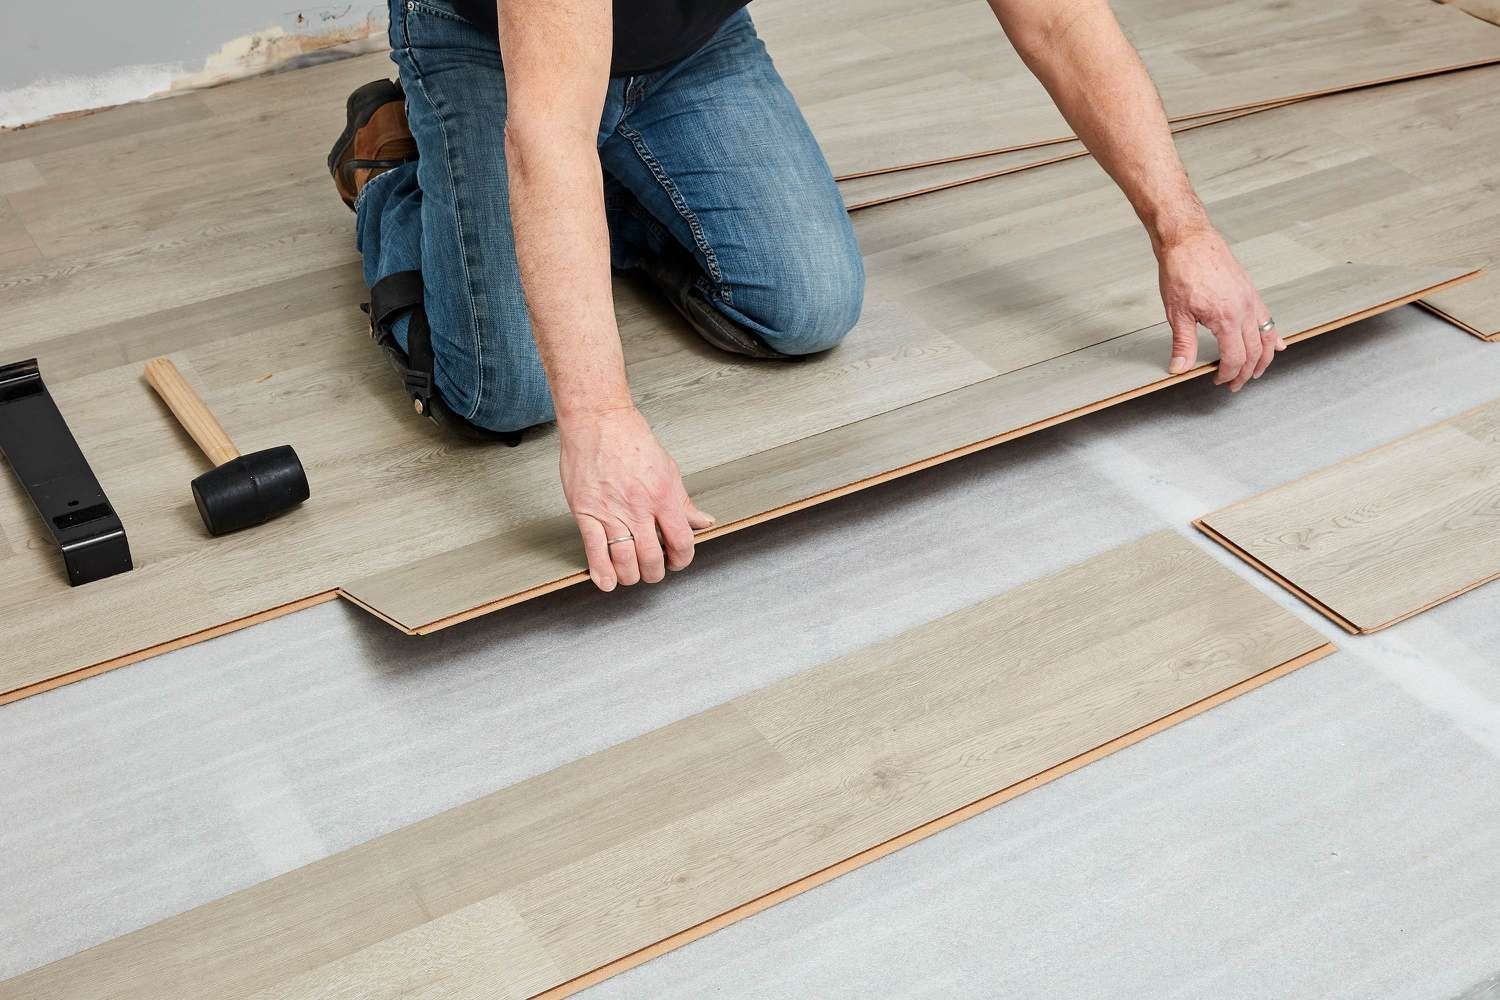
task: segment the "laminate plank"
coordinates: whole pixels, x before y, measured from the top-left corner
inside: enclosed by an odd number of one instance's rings
[[[331,304],[356,302],[367,296],[359,262],[346,262],[151,313],[148,320],[133,318],[108,322],[47,341],[39,357],[49,380],[70,379],[121,366],[144,363],[151,358],[183,351],[218,341],[263,332],[270,326],[326,314]],[[268,358],[268,368],[280,367]]]
[[[1500,405],[1498,401],[1202,518],[1199,525],[1350,631],[1374,632],[1500,576]]]
[[[369,970],[393,977],[403,951],[434,939],[461,942],[467,935],[462,926],[479,914],[520,931],[504,902],[486,906],[503,888],[587,857],[617,841],[672,822],[786,773],[773,747],[729,704],[672,724],[604,752],[587,757],[136,932],[93,947],[72,958],[0,984],[0,997],[52,1000],[159,998],[166,987],[175,1000],[222,1000],[276,990],[289,981],[294,989],[325,988],[328,979]],[[545,958],[523,937],[504,942],[491,936],[490,947],[503,956]],[[507,982],[529,985],[542,966],[511,968]],[[171,949],[170,961],[158,963],[146,957],[160,947]],[[462,969],[475,969],[464,956]]]
[[[35,164],[30,160],[15,160],[0,163],[0,196],[8,195],[42,186],[45,182]]]
[[[1159,324],[913,404],[725,464],[687,474],[688,491],[721,521],[701,538],[711,538],[1019,437],[1212,371],[1218,353],[1215,340],[1200,329],[1200,366],[1180,376],[1166,376],[1162,354],[1169,330]],[[570,517],[560,514],[343,585],[344,595],[406,632],[427,633],[586,580]],[[1431,287],[1463,276],[1459,271],[1339,264],[1264,290],[1291,344],[1414,299]]]
[[[41,253],[21,220],[13,209],[7,197],[0,193],[0,269],[28,264],[35,261],[41,257]]]
[[[213,114],[200,95],[190,94],[108,108],[100,111],[68,116],[32,126],[0,132],[0,163],[33,158],[47,154],[68,151],[112,138],[149,132],[186,122],[201,121]]]
[[[393,996],[424,989],[449,997],[561,995],[618,968],[941,828],[1331,650],[1318,634],[1174,532],[1160,532],[698,715],[2,984],[0,997],[132,1000],[160,995],[154,971],[169,970],[174,997]],[[299,936],[309,918],[348,914],[304,943]],[[423,913],[404,905],[414,895]]]
[[[1125,200],[1091,157],[1076,160],[861,211],[856,225],[870,273],[888,281],[904,303],[1002,373],[1160,321],[1161,313],[1156,260],[1144,233]],[[1329,142],[1313,120],[1296,115],[1302,104],[1263,112],[1228,124],[1188,132],[1178,138],[1179,148],[1210,211],[1258,282],[1276,284],[1340,259],[1362,259],[1371,232],[1382,224],[1378,204],[1395,192],[1422,189],[1425,181],[1386,163],[1356,141]],[[1343,219],[1345,211],[1360,226],[1344,225],[1339,236],[1309,248],[1303,237],[1327,218]],[[1340,184],[1355,176],[1361,183]]]
[[[1500,146],[1500,67],[1488,67],[1331,98],[1301,111],[1299,116],[1322,128],[1326,135],[1359,136],[1379,150],[1383,161],[1424,179],[1426,185],[1386,200],[1375,228],[1359,212],[1330,216],[1326,225],[1302,237],[1309,246],[1323,248],[1346,239],[1358,227],[1369,233],[1372,253],[1386,260],[1418,263],[1442,259],[1491,268],[1500,262],[1500,163],[1492,152]],[[1466,288],[1446,291],[1425,304],[1483,339],[1500,339],[1500,280],[1491,273]]]

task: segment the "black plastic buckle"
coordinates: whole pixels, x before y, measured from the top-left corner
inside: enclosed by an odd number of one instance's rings
[[[36,358],[0,366],[0,453],[5,456],[62,551],[69,583],[76,586],[130,570],[132,563],[125,531],[40,375]]]
[[[430,401],[433,394],[434,381],[431,374],[408,368],[403,371],[403,382],[409,394],[415,399],[421,399],[425,404]]]

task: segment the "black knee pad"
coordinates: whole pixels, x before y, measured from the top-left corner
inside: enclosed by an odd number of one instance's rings
[[[427,417],[448,431],[469,439],[503,443],[512,447],[519,444],[523,436],[521,431],[497,432],[478,426],[456,413],[448,406],[435,382],[431,334],[425,310],[420,271],[412,270],[387,275],[370,288],[370,302],[362,307],[370,316],[370,336],[385,352],[389,361],[400,376],[416,413]],[[392,331],[395,321],[409,313],[407,349],[403,350]]]

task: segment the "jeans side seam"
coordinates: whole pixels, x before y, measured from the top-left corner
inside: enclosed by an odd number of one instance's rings
[[[484,397],[485,381],[482,343],[479,328],[479,310],[472,281],[460,194],[453,171],[453,148],[447,124],[434,99],[426,87],[424,76],[411,45],[409,30],[405,50],[414,71],[413,76],[418,89],[430,107],[442,138],[444,168],[448,175],[449,188],[453,195],[453,210],[455,217],[455,229],[460,251],[460,266],[463,272],[464,288],[468,300],[475,373],[475,387],[472,406],[463,415],[466,420],[473,420],[477,415]]]
[[[622,119],[617,128],[618,133],[629,142],[658,182],[680,216],[688,226],[698,250],[703,254],[710,276],[716,285],[723,288],[723,276],[714,250],[708,243],[700,222],[645,141],[642,135]]]

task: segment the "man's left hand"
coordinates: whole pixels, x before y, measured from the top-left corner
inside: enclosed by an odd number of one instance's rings
[[[1273,325],[1264,331],[1259,329],[1271,316],[1248,274],[1218,232],[1210,227],[1199,229],[1162,246],[1158,251],[1160,291],[1172,332],[1172,355],[1169,371],[1177,375],[1194,367],[1197,355],[1197,327],[1199,323],[1212,332],[1218,341],[1220,358],[1215,384],[1227,384],[1231,391],[1238,391],[1250,380],[1263,374],[1277,353],[1286,346]]]

